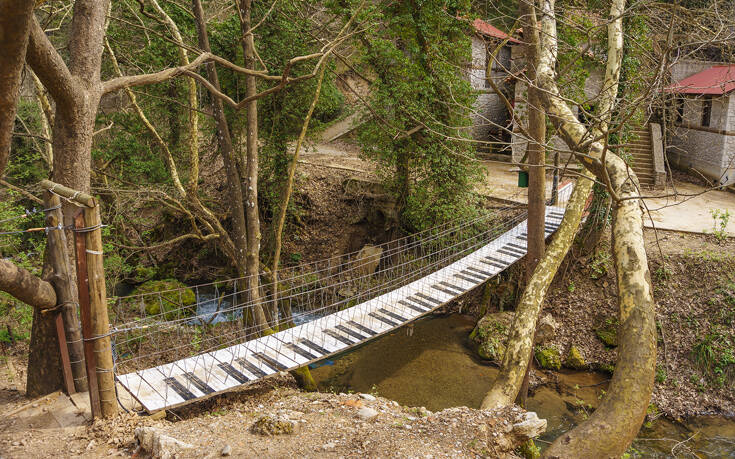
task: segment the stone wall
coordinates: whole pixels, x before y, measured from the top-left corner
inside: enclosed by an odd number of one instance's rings
[[[667,154],[672,165],[684,170],[694,168],[709,178],[722,184],[735,183],[735,164],[733,164],[733,157],[735,150],[735,137],[716,133],[680,127],[673,127],[672,131],[671,140],[667,149]],[[712,97],[712,107],[710,127],[714,129],[728,130],[735,119],[735,107],[734,96]],[[703,98],[686,97],[684,104],[683,123],[695,126],[701,126]]]
[[[468,73],[469,80],[473,88],[479,91],[474,107],[474,111],[472,115],[473,127],[473,138],[477,140],[489,140],[492,134],[499,132],[508,122],[508,112],[502,100],[486,81],[487,50],[485,40],[476,34],[472,39],[472,63]],[[506,70],[510,68],[510,46],[505,46],[498,53],[497,57],[498,63],[493,67],[492,77],[498,86],[507,89],[508,85],[505,81],[508,75]],[[479,149],[487,150],[480,145]]]

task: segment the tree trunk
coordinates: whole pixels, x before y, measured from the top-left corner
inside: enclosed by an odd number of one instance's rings
[[[257,93],[257,81],[255,76],[251,74],[245,77],[246,85],[245,98],[254,97],[246,105],[247,126],[246,145],[246,198],[245,207],[247,231],[247,263],[248,295],[250,300],[255,306],[254,311],[256,323],[267,323],[261,304],[259,279],[260,269],[259,261],[261,238],[258,199],[258,120],[257,101],[255,97]],[[244,67],[255,71],[255,46],[254,37],[251,31],[252,0],[239,0],[239,5],[242,39],[241,39],[244,56]],[[277,316],[277,311],[271,310],[270,315],[274,321]]]
[[[526,282],[531,279],[535,267],[544,255],[545,247],[545,155],[546,120],[541,104],[539,91],[536,87],[536,69],[539,58],[539,34],[534,15],[536,11],[524,1],[520,1],[520,10],[522,17],[528,18],[524,21],[524,38],[527,42],[526,49],[526,73],[529,82],[528,91],[528,132],[529,136],[526,154],[528,158],[529,170],[527,237],[526,276]],[[519,404],[525,407],[528,390],[530,372],[533,366],[533,359],[529,359],[519,395]]]
[[[57,335],[56,330],[54,313],[43,313],[41,309],[35,308],[33,314],[31,335],[29,347],[28,364],[26,383],[26,396],[32,398],[39,397],[63,388],[63,375]]]
[[[537,265],[531,279],[527,284],[517,308],[512,328],[508,337],[508,344],[500,370],[490,390],[483,400],[481,409],[490,409],[510,405],[517,398],[524,375],[533,351],[533,335],[539,314],[547,291],[576,234],[592,184],[589,179],[579,178],[567,205],[564,217],[551,243],[546,250],[545,254]]]
[[[13,128],[15,124],[16,109],[20,93],[21,78],[28,41],[29,31],[33,17],[34,0],[5,0],[0,3],[0,178],[2,177],[9,157]]]
[[[643,236],[643,215],[641,210],[637,178],[620,157],[606,152],[604,146],[598,141],[591,145],[590,158],[580,158],[585,166],[594,171],[599,179],[609,184],[609,190],[614,197],[613,226],[613,250],[618,284],[620,339],[616,368],[607,393],[600,405],[588,419],[556,440],[544,453],[546,457],[618,457],[624,453],[637,434],[644,419],[653,388],[656,358],[655,308]],[[555,80],[556,40],[556,26],[554,14],[554,0],[543,0],[543,28],[546,44],[539,73],[545,108],[572,152],[584,139],[586,131],[560,96]],[[608,71],[605,78],[618,83],[623,47],[622,18],[626,0],[613,0],[608,27]],[[610,90],[601,100],[607,111],[611,113],[617,92],[617,84],[608,86]],[[610,116],[602,109],[604,133]]]
[[[96,115],[102,91],[100,73],[106,17],[110,0],[75,0],[73,8],[73,17],[69,33],[70,39],[68,44],[69,62],[67,66],[36,20],[32,20],[26,58],[38,77],[54,99],[56,109],[53,128],[53,178],[55,182],[79,191],[88,192],[90,188],[91,154],[92,140]],[[29,355],[27,391],[29,395],[41,395],[62,386],[62,375],[59,363],[57,340],[53,319],[35,311],[34,315]],[[63,205],[65,225],[71,224],[73,212],[77,209],[66,201]],[[76,265],[70,263],[73,276]]]
[[[242,182],[238,167],[234,148],[222,101],[219,97],[212,95],[212,101],[213,115],[216,121],[219,144],[225,167],[229,192],[232,202],[233,233],[231,239],[234,246],[232,255],[239,277],[251,277],[248,268],[248,229],[246,219],[245,204],[243,200]],[[199,45],[201,49],[208,52],[210,48],[202,6],[200,0],[194,0],[192,2],[199,39]],[[258,301],[254,306],[253,317],[257,329],[261,332],[268,330],[268,324],[261,305]],[[217,91],[221,90],[215,63],[208,63],[206,67],[208,80]],[[244,283],[242,290],[249,296],[248,283]]]
[[[315,92],[303,124],[295,146],[294,153],[289,163],[286,182],[282,192],[277,215],[274,227],[274,247],[272,268],[273,284],[273,310],[277,310],[279,281],[278,278],[278,273],[280,262],[282,243],[282,235],[286,217],[289,202],[293,191],[293,185],[295,172],[298,162],[301,146],[305,138],[311,118],[319,99],[324,75],[326,70],[326,63],[324,63],[320,71]],[[285,316],[283,322],[292,325],[292,314],[290,302],[285,302],[286,306]]]
[[[568,252],[579,226],[586,202],[593,185],[590,179],[594,174],[601,175],[596,163],[587,156],[579,155],[579,159],[587,168],[577,182],[568,203],[562,222],[544,256],[536,267],[532,277],[528,283],[517,308],[514,323],[508,339],[508,345],[500,371],[482,404],[483,410],[511,404],[516,398],[521,386],[524,372],[533,352],[533,333],[547,291],[559,266]],[[549,36],[549,19],[544,13],[540,38],[541,42],[538,64],[536,70],[536,79],[542,104],[550,119],[558,126],[562,120],[555,106],[569,110],[561,98],[552,98],[549,94],[551,86],[558,93],[556,86],[553,60],[556,56],[555,25],[553,38]],[[618,86],[622,47],[620,52],[609,50],[605,81],[602,86],[603,90],[600,99],[600,112],[602,116],[601,128],[607,129]],[[572,151],[578,151],[583,141],[589,138],[590,132],[572,116],[574,135],[563,137]],[[618,13],[610,15],[615,18],[609,27],[609,34],[616,35],[618,26],[622,31],[622,16]],[[602,144],[596,141],[591,147],[590,155],[602,156]],[[536,14],[534,10],[529,17],[532,23],[536,23]],[[550,9],[553,15],[553,0]],[[613,5],[611,12],[617,11]]]
[[[36,308],[48,309],[53,308],[56,304],[56,294],[53,287],[50,283],[40,279],[21,267],[19,267],[8,261],[0,259],[0,290],[8,293],[23,302]]]

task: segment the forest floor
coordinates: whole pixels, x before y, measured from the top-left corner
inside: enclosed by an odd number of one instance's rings
[[[710,414],[722,414],[730,417],[735,416],[735,291],[735,237],[720,242],[713,236],[646,229],[645,235],[649,264],[657,307],[656,313],[658,348],[656,382],[652,401],[658,413],[674,418]],[[616,348],[603,343],[597,332],[611,331],[615,334],[617,327],[617,291],[609,244],[603,243],[596,255],[569,260],[562,266],[549,292],[544,310],[552,314],[560,326],[555,338],[549,344],[560,351],[563,359],[573,344],[591,368],[613,370],[617,354]]]

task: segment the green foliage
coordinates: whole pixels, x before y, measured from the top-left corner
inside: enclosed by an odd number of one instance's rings
[[[277,206],[291,156],[288,152],[289,145],[299,134],[316,89],[316,77],[285,88],[258,101],[258,112],[260,147],[259,197],[264,204],[265,220],[277,211]],[[256,42],[260,58],[271,73],[280,74],[289,58],[318,52],[322,44],[308,38],[309,24],[302,21],[294,21],[293,17],[299,17],[304,5],[293,0],[278,3],[277,13],[273,14],[259,27]],[[310,132],[318,129],[341,115],[344,103],[342,94],[336,86],[335,67],[334,62],[327,62],[328,67],[320,92],[320,96],[309,125]],[[239,21],[236,15],[232,15],[221,21],[213,21],[210,25],[210,38],[213,52],[235,62],[242,62],[242,49],[239,42],[241,34]],[[228,94],[242,94],[245,86],[244,76],[221,68],[219,73],[223,91]],[[236,142],[242,144],[244,140],[246,119],[245,112],[234,113],[227,107],[228,119],[232,120],[231,132]],[[290,75],[294,77],[312,73],[317,59],[300,62],[293,66]],[[259,18],[265,14],[270,4],[254,2],[254,17]],[[259,81],[259,90],[265,90],[275,83]],[[293,199],[289,204],[290,213],[297,211]]]
[[[467,22],[455,19],[469,9],[469,2],[426,0],[389,3],[373,10],[374,21],[381,25],[373,28],[363,41],[365,61],[377,75],[370,98],[375,115],[363,125],[359,133],[359,139],[367,156],[377,161],[386,186],[397,197],[403,226],[409,230],[421,230],[451,219],[464,218],[478,213],[478,197],[472,193],[473,185],[483,177],[475,161],[472,143],[467,142],[468,130],[462,128],[470,125],[469,113],[476,95],[460,71],[469,60],[471,48]],[[416,131],[417,124],[425,127]]]
[[[526,459],[537,459],[541,457],[541,449],[536,444],[533,439],[530,439],[519,447],[518,451],[520,454],[520,456]]]
[[[0,258],[5,259],[37,276],[41,274],[43,254],[45,250],[45,236],[43,232],[11,234],[0,235]],[[42,210],[41,206],[35,203],[29,203],[16,193],[2,190],[0,196],[0,232],[10,232],[23,230],[32,227],[40,227],[44,225],[44,212],[26,214],[26,210]],[[6,342],[26,340],[30,336],[33,308],[16,300],[6,293],[0,292],[0,342]]]
[[[13,136],[8,165],[4,173],[13,182],[20,185],[25,184],[34,184],[41,180],[48,178],[49,171],[48,166],[42,158],[41,150],[45,145],[45,141],[37,137]],[[17,131],[28,134],[25,130],[26,126],[32,135],[38,135],[42,132],[40,118],[44,116],[34,98],[30,100],[21,97],[18,104],[16,117],[22,122],[16,123]]]
[[[14,341],[22,341],[26,340],[30,337],[33,312],[33,308],[16,300],[4,293],[0,293],[0,329],[0,342],[6,343],[10,343]]]
[[[593,279],[599,279],[603,277],[607,274],[609,265],[610,266],[612,257],[609,251],[605,250],[598,250],[594,256],[590,261],[588,265],[590,269],[590,277]]]
[[[721,242],[727,239],[728,235],[727,228],[726,230],[729,220],[730,214],[729,210],[715,209],[710,209],[710,213],[713,219],[713,234],[717,240]]]
[[[692,349],[692,359],[699,369],[706,376],[717,386],[722,387],[727,384],[731,385],[735,380],[735,331],[731,327],[727,327],[716,324],[711,327],[707,334],[697,340]]]

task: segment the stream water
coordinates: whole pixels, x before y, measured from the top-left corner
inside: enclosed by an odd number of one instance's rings
[[[407,327],[368,343],[354,351],[326,363],[311,372],[322,390],[366,392],[374,392],[408,406],[423,406],[433,411],[455,406],[478,407],[498,369],[477,359],[466,345],[467,338],[475,323],[466,316],[455,314],[447,317],[428,318],[415,323],[411,337]],[[631,457],[678,457],[735,458],[735,420],[712,416],[692,418],[683,423],[674,422],[662,417],[643,427],[631,450]],[[555,373],[556,379],[537,389],[528,400],[528,409],[534,411],[548,422],[547,430],[538,443],[542,448],[585,418],[596,406],[607,387],[608,375],[591,372],[565,372]]]

